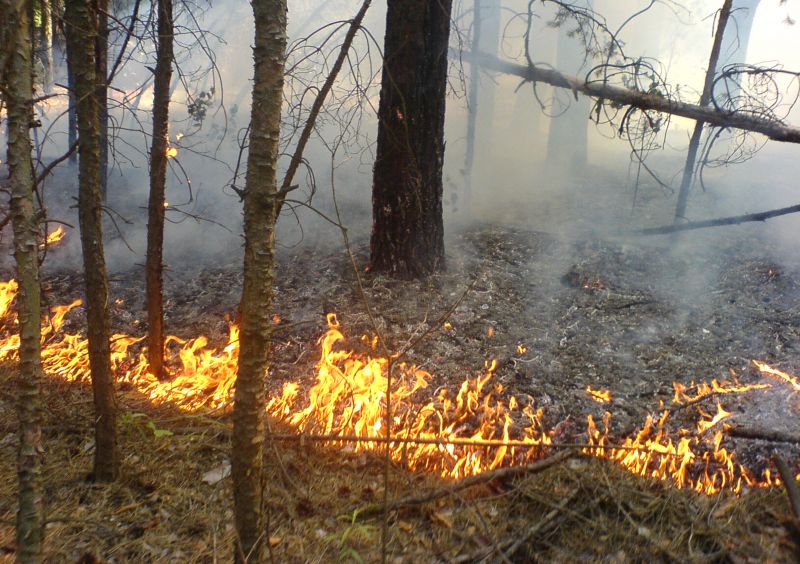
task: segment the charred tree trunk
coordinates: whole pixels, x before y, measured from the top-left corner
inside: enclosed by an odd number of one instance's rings
[[[44,516],[42,478],[41,413],[40,289],[37,246],[38,220],[33,197],[34,182],[32,160],[32,147],[29,132],[32,116],[32,97],[31,23],[24,5],[12,0],[3,0],[0,9],[4,55],[1,85],[6,108],[8,135],[7,155],[17,277],[19,288],[17,302],[20,336],[18,380],[16,385],[18,397],[19,441],[17,469],[18,476],[17,557],[19,562],[28,563],[41,562],[44,533]]]
[[[162,379],[164,370],[163,263],[163,251],[165,208],[165,193],[167,162],[167,151],[169,143],[169,109],[173,54],[173,13],[172,0],[158,0],[158,41],[154,88],[153,115],[153,132],[150,156],[150,191],[149,195],[146,270],[146,290],[148,321],[148,360],[151,373],[157,378]]]
[[[445,267],[442,204],[442,171],[444,156],[444,128],[448,43],[452,0],[388,0],[382,83],[378,114],[379,122],[376,158],[373,175],[373,225],[370,246],[370,269],[402,278],[421,278]]]
[[[251,126],[244,201],[244,229],[245,241],[243,290],[241,302],[240,351],[233,416],[232,452],[231,456],[235,518],[239,542],[234,556],[237,562],[262,562],[266,535],[263,514],[263,443],[265,432],[265,383],[268,366],[275,255],[274,242],[278,203],[277,182],[277,165],[286,45],[287,0],[253,0],[255,27],[254,67]]]
[[[90,0],[67,0],[65,14],[68,55],[74,73],[79,142],[79,197],[78,208],[86,290],[87,332],[95,411],[95,441],[94,478],[100,482],[114,481],[118,475],[118,460],[116,426],[116,408],[113,376],[110,359],[110,323],[108,305],[108,279],[103,251],[101,214],[102,204],[100,190],[100,129],[99,125],[100,103],[96,77],[95,51],[97,31],[97,23]]]

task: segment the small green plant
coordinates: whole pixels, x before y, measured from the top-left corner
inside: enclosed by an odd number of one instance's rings
[[[172,431],[165,429],[161,429],[157,427],[154,421],[148,419],[146,414],[140,412],[124,413],[120,419],[120,425],[125,431],[137,433],[143,437],[151,437],[157,439],[165,438],[173,435]]]
[[[368,543],[370,544],[375,542],[374,538],[378,532],[375,526],[357,522],[360,510],[356,509],[349,518],[349,524],[340,535],[330,535],[328,538],[329,542],[335,540],[338,544],[339,552],[337,560],[340,562],[349,561],[356,562],[363,564],[364,560],[356,549],[351,545],[349,541],[354,541],[359,544]],[[344,520],[348,519],[346,516],[340,516],[338,520]]]

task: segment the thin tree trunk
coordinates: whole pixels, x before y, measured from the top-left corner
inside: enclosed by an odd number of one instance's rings
[[[44,92],[49,92],[53,82],[53,74],[54,68],[52,44],[53,46],[52,9],[50,0],[40,0],[41,18],[41,22],[38,31],[38,51],[43,68],[42,85]]]
[[[26,9],[13,0],[4,0],[1,7],[3,47],[11,47],[9,60],[2,70],[2,83],[7,114],[8,138],[7,154],[15,255],[19,288],[17,302],[20,336],[18,379],[16,385],[18,396],[19,442],[17,465],[18,480],[17,547],[17,560],[23,563],[41,562],[44,536],[44,517],[42,477],[41,416],[40,291],[37,245],[38,222],[33,197],[32,147],[29,132],[32,115],[32,97],[31,23]]]
[[[76,144],[78,139],[77,108],[75,93],[75,78],[74,71],[68,56],[67,58],[67,73],[68,101],[69,105],[68,110],[68,144],[70,147]],[[70,163],[76,163],[78,158],[78,151],[71,153],[69,160]]]
[[[240,355],[235,391],[231,463],[234,495],[235,519],[239,542],[234,554],[237,562],[262,562],[267,534],[263,511],[263,443],[265,432],[265,387],[269,356],[268,343],[270,337],[275,255],[274,242],[278,203],[276,175],[286,46],[287,0],[252,0],[255,23],[254,71],[251,125],[244,203],[244,230],[245,240],[243,289],[241,303]]]
[[[421,278],[444,268],[445,264],[442,207],[442,171],[444,156],[444,124],[448,43],[452,0],[388,0],[381,93],[378,113],[379,123],[376,158],[373,175],[373,226],[370,247],[370,269],[402,278]]]
[[[65,14],[68,54],[74,71],[79,140],[79,197],[78,208],[85,276],[88,344],[95,412],[95,441],[94,478],[100,482],[114,481],[118,475],[118,461],[116,423],[116,404],[114,394],[114,383],[110,360],[110,323],[108,305],[108,279],[103,250],[102,237],[100,179],[99,90],[97,86],[95,57],[96,35],[96,20],[91,10],[91,0],[67,0]]]
[[[109,119],[108,110],[108,47],[109,31],[108,20],[109,0],[94,0],[94,10],[97,21],[97,33],[95,46],[96,56],[95,62],[96,70],[97,99],[99,107],[99,177],[101,198],[104,203],[107,196],[109,151],[108,130],[108,123]]]
[[[693,183],[697,153],[703,132],[704,122],[698,119],[695,124],[692,136],[690,140],[675,212],[675,221],[685,218],[685,214],[690,190]],[[699,104],[702,107],[707,106],[711,101],[713,85],[725,30],[731,11],[732,0],[724,0],[723,5],[719,13],[717,27],[707,69],[704,85]]]
[[[173,54],[173,13],[172,0],[158,0],[158,41],[154,88],[153,113],[153,132],[150,156],[150,189],[148,209],[147,253],[146,262],[146,287],[148,326],[148,360],[151,373],[160,380],[164,375],[163,257],[164,224],[165,216],[165,193],[167,162],[167,152],[169,141],[169,109]]]

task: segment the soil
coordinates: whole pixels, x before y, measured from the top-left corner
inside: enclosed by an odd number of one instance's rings
[[[788,461],[795,473],[800,472],[798,392],[790,383],[761,374],[751,361],[760,360],[794,375],[800,372],[800,268],[771,257],[761,241],[746,230],[651,240],[573,230],[570,237],[530,229],[519,222],[472,224],[449,234],[446,271],[423,281],[399,281],[363,271],[369,257],[365,239],[357,239],[351,249],[306,245],[280,252],[273,310],[276,328],[272,350],[269,393],[278,393],[284,382],[299,381],[302,390],[310,387],[314,379],[318,337],[326,330],[325,313],[335,312],[354,348],[360,335],[379,335],[386,350],[430,372],[432,391],[445,385],[455,390],[465,378],[483,374],[488,362],[498,362],[493,381],[503,385],[503,395],[543,410],[547,428],[557,429],[561,443],[584,443],[587,414],[599,420],[611,412],[611,437],[627,436],[641,427],[648,414],[657,416],[670,404],[679,383],[691,389],[697,382],[719,380],[772,384],[771,387],[723,397],[715,395],[674,413],[675,424],[691,428],[701,415],[715,412],[717,399],[732,414],[726,421],[732,427],[757,434],[768,429],[780,435],[769,440],[732,436],[723,439],[739,460],[759,475],[776,453]],[[289,446],[279,464],[283,472],[320,464],[309,475],[322,484],[325,469],[342,504],[321,510],[315,497],[294,497],[282,512],[280,499],[273,499],[276,531],[285,531],[269,541],[282,551],[290,538],[304,547],[297,560],[349,556],[345,548],[354,546],[334,537],[356,527],[338,520],[319,526],[322,513],[334,514],[353,503],[378,499],[380,464],[364,456],[342,462],[341,454],[308,454]],[[168,330],[184,338],[206,335],[212,346],[224,347],[229,324],[237,315],[242,273],[234,264],[169,272],[165,310]],[[216,561],[218,546],[211,557],[210,526],[223,547],[231,546],[229,502],[224,488],[212,496],[182,493],[180,508],[126,535],[143,539],[170,519],[184,519],[194,505],[211,512],[208,503],[228,507],[212,521],[201,519],[167,543],[183,543],[178,549],[149,553],[139,544],[109,561],[178,561],[194,550],[196,561]],[[189,437],[175,436],[166,457],[185,466],[179,473],[194,473],[193,483],[172,485],[185,491],[198,487],[197,476],[224,465],[225,434],[215,434],[216,426],[230,424],[224,414],[207,431],[186,431]],[[115,333],[144,334],[144,286],[141,270],[129,270],[112,274],[112,320]],[[126,466],[140,467],[125,491],[134,498],[112,502],[112,514],[167,486],[152,485],[162,470],[155,451],[128,456]],[[434,556],[426,538],[433,533],[407,515],[394,524],[414,530],[418,538],[410,549],[394,548],[400,561],[439,560],[468,555],[476,549],[449,545]],[[81,276],[71,269],[46,269],[43,281],[46,300],[53,306],[81,297]],[[186,417],[148,408],[142,399],[123,395],[122,412],[145,413],[155,424],[182,433]],[[82,554],[108,554],[110,540],[75,544],[54,560],[68,561]],[[614,549],[606,542],[582,554],[550,553],[554,559],[596,558]],[[356,554],[375,556],[376,528],[369,524]],[[424,515],[451,532],[457,519],[434,508]],[[82,332],[83,312],[79,307],[68,315],[65,331]],[[86,405],[76,412],[78,435],[90,434]],[[85,439],[73,441],[70,455],[86,462]],[[357,488],[346,483],[338,469],[341,465],[360,476]],[[81,498],[99,496],[86,486],[61,486]],[[605,390],[612,394],[611,403],[598,403],[586,389]],[[194,452],[193,432],[212,443]],[[743,559],[765,555],[751,546],[741,548]],[[652,485],[638,486],[661,499],[671,497]],[[5,446],[13,444],[13,428],[7,420]],[[55,399],[49,414],[70,411]],[[59,388],[62,399],[87,392]],[[418,488],[421,478],[405,477],[405,487]],[[520,532],[508,524],[501,534],[512,537]],[[319,552],[303,534],[318,535]],[[681,559],[676,553],[664,552],[658,560]],[[188,539],[204,538],[202,547],[191,548]],[[716,547],[730,557],[737,547]],[[620,549],[620,561],[636,557]],[[70,480],[81,481],[75,466]],[[65,440],[57,431],[49,440]],[[638,557],[652,553],[648,544]],[[93,503],[102,505],[109,501],[98,497]],[[11,519],[11,505],[2,512]],[[157,474],[144,476],[144,467]]]

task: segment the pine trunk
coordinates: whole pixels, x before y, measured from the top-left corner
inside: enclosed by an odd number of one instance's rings
[[[110,323],[108,305],[108,278],[103,251],[101,218],[100,165],[99,89],[96,78],[95,50],[97,33],[95,15],[92,11],[90,0],[67,0],[65,15],[68,54],[74,74],[79,143],[79,196],[78,209],[86,289],[87,332],[95,411],[95,443],[94,476],[98,482],[114,481],[118,475],[118,460],[116,426],[116,408],[113,376],[110,360]]]
[[[442,209],[445,105],[448,44],[452,0],[388,0],[381,94],[378,113],[379,121],[376,159],[373,176],[373,226],[371,240],[370,269],[402,278],[421,278],[444,268],[444,235]]]
[[[10,58],[3,67],[2,84],[7,115],[8,137],[7,155],[17,277],[19,287],[17,301],[20,336],[18,380],[16,386],[18,397],[19,438],[18,465],[17,561],[24,563],[41,562],[44,533],[44,516],[42,479],[41,410],[40,292],[37,244],[38,222],[33,198],[32,151],[29,129],[32,118],[32,93],[31,24],[28,13],[18,2],[5,0],[2,4],[3,45],[11,48],[7,54]]]
[[[245,242],[243,291],[241,303],[240,353],[233,414],[232,467],[236,526],[240,543],[234,554],[237,562],[262,562],[266,537],[263,510],[263,443],[265,431],[265,384],[268,366],[268,347],[271,325],[270,309],[273,295],[274,263],[274,229],[277,217],[277,180],[276,175],[286,43],[286,0],[252,0],[255,20],[254,79],[250,138],[244,204],[244,226]]]
[[[173,47],[173,19],[172,0],[160,0],[158,4],[158,34],[159,38],[154,87],[153,116],[153,132],[150,159],[150,189],[148,209],[147,253],[146,262],[146,283],[148,326],[148,360],[151,373],[160,379],[164,376],[163,269],[163,251],[165,206],[165,193],[169,123],[170,84],[172,73]]]

